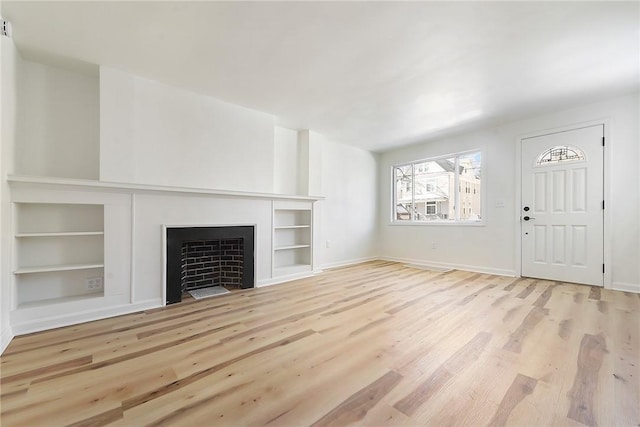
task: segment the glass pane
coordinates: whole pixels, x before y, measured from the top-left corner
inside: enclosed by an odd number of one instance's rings
[[[477,152],[459,156],[459,186],[460,220],[474,220],[478,221],[482,219],[481,186],[481,152]]]
[[[423,162],[415,164],[415,207],[414,216],[416,221],[450,220],[455,219],[453,202],[450,197],[453,193],[455,160],[451,158]]]
[[[538,156],[536,163],[536,165],[546,165],[555,164],[563,162],[581,161],[585,160],[585,155],[579,148],[570,146],[556,146],[547,150]]]
[[[394,168],[395,192],[395,196],[394,219],[400,221],[411,220],[411,213],[413,209],[412,197],[413,175],[411,165],[406,165]]]

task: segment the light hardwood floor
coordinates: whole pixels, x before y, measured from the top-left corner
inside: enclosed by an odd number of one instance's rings
[[[160,309],[15,338],[1,358],[1,426],[107,425],[233,426],[422,425],[492,425],[640,426],[640,295],[533,279],[518,279],[458,271],[437,273],[386,262],[372,262],[329,271],[315,277],[270,287],[243,291],[199,301],[188,301]]]

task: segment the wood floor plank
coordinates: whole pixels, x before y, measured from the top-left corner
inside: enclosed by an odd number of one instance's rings
[[[516,285],[526,279],[522,278],[517,278],[511,282],[506,286],[504,288],[505,291],[510,291],[514,289]]]
[[[489,426],[494,427],[500,427],[506,425],[510,414],[513,410],[524,398],[532,393],[537,383],[537,379],[532,378],[518,373],[511,386],[507,391],[495,415],[489,423]]]
[[[0,381],[0,385],[2,385],[17,381],[23,380],[23,379],[36,377],[42,375],[60,372],[70,368],[75,368],[81,366],[87,366],[91,364],[93,359],[91,355],[76,358],[59,363],[44,366],[35,368],[34,369],[2,377]]]
[[[341,426],[360,421],[366,416],[367,412],[375,406],[392,388],[396,386],[402,377],[401,375],[394,371],[390,371],[375,381],[352,395],[346,400],[311,425],[314,427]]]
[[[184,303],[14,338],[0,359],[0,424],[4,427],[22,426],[105,425],[117,426],[164,425],[176,426],[215,425],[287,426],[292,425],[558,425],[577,426],[640,425],[640,298],[634,294],[546,280],[502,277],[464,271],[434,272],[384,260],[327,270],[312,277],[263,288],[240,290],[218,297],[197,301],[185,296]]]
[[[180,380],[176,381],[165,387],[162,387],[147,393],[132,397],[122,402],[122,406],[126,410],[173,391],[173,390],[203,379],[221,369],[238,361],[278,346],[282,346],[316,333],[312,330],[308,330],[286,338],[266,345],[230,360],[225,361],[198,372]]]
[[[534,306],[523,320],[521,324],[515,332],[511,334],[508,342],[504,345],[503,349],[519,353],[521,352],[523,343],[529,334],[543,318],[547,314],[549,310]]]
[[[517,298],[524,299],[528,297],[536,288],[538,281],[533,281],[524,289],[516,296]]]
[[[557,286],[559,286],[557,284],[553,284],[548,286],[533,304],[533,305],[537,307],[544,308],[547,303],[550,299],[552,295],[553,289]]]
[[[424,425],[432,425],[436,426],[447,425],[482,426],[487,425],[495,413],[504,394],[509,387],[513,377],[510,369],[505,365],[502,357],[502,350],[495,348],[497,343],[490,343],[487,349],[479,357],[475,365],[484,367],[482,370],[472,369],[466,369],[456,375],[455,380],[446,387],[412,418]],[[458,384],[464,384],[465,390],[461,394]]]
[[[601,299],[601,288],[596,286],[591,286],[590,288],[589,295],[588,299],[599,300]]]
[[[111,409],[101,413],[85,419],[72,423],[67,427],[96,427],[105,426],[119,420],[123,419],[123,411],[121,407]]]
[[[637,368],[640,364],[640,326],[637,313],[627,310],[615,309],[607,316],[606,320],[610,326],[615,328],[615,332],[610,336],[611,350],[607,356],[616,355],[610,358],[613,362],[611,367],[612,371],[614,393],[617,397],[614,402],[615,425],[640,425],[640,381]]]
[[[367,413],[360,424],[365,426],[388,427],[404,427],[413,425],[417,425],[411,419],[386,403],[382,403],[377,405],[369,411]]]
[[[597,424],[593,409],[594,403],[594,398],[597,387],[598,375],[606,349],[605,337],[585,334],[581,342],[577,361],[578,369],[573,385],[569,393],[571,404],[567,417],[577,421],[588,426],[596,426]]]
[[[475,360],[491,339],[491,334],[484,332],[480,332],[471,340],[458,350],[424,382],[395,404],[394,408],[407,415],[410,416],[434,394],[438,392],[455,374]]]
[[[481,293],[485,291],[493,288],[497,285],[492,283],[488,285],[476,291],[475,291],[458,302],[458,305],[465,305],[477,297]]]
[[[262,353],[253,359],[245,359],[220,371],[220,377],[225,388],[242,381],[252,381],[250,390],[245,390],[241,397],[227,396],[220,399],[213,419],[233,419],[237,425],[286,425],[297,424],[301,418],[316,419],[323,414],[318,412],[328,403],[330,408],[338,404],[341,395],[351,389],[357,390],[361,379],[370,378],[378,372],[386,372],[381,362],[375,359],[375,355],[379,350],[374,346],[362,344],[371,341],[371,337],[360,336],[347,344],[334,342],[330,337],[317,334],[304,340],[294,342],[285,347],[275,348],[268,353]],[[125,414],[125,418],[130,414],[148,425],[147,416],[156,417],[159,412],[166,418],[172,411],[166,408],[183,407],[181,400],[196,396],[199,400],[213,394],[210,390],[218,393],[217,383],[203,382],[200,386],[194,383],[174,392],[134,408]],[[179,420],[178,425],[202,425],[210,422],[212,412],[205,407],[190,412]],[[287,401],[286,406],[268,404],[274,400]],[[367,370],[356,370],[365,363],[369,363]],[[322,370],[322,378],[317,378],[316,372]],[[320,347],[310,345],[310,339]],[[270,375],[258,375],[267,371]],[[339,383],[340,389],[334,388]]]

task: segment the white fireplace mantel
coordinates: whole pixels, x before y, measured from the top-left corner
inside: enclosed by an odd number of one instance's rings
[[[204,195],[240,198],[266,199],[273,200],[289,200],[312,201],[324,200],[324,197],[320,196],[291,195],[271,193],[263,193],[229,190],[225,190],[201,188],[179,187],[125,183],[91,180],[60,178],[17,175],[8,175],[7,180],[11,186],[17,186],[23,184],[30,185],[73,188],[80,188],[86,190],[94,189],[98,191],[112,190],[113,191],[122,191],[138,193],[169,193],[191,195]]]

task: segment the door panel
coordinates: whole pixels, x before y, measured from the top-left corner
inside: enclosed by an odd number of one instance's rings
[[[603,126],[599,125],[522,140],[522,228],[522,276],[603,286],[603,212],[602,208],[603,192]]]
[[[547,227],[543,225],[534,225],[535,243],[535,255],[534,262],[541,263],[545,263],[546,261],[547,248],[546,241],[546,231]]]
[[[573,186],[572,191],[572,211],[577,213],[578,212],[585,212],[586,210],[587,181],[586,176],[586,168],[573,169],[572,174],[573,174],[572,179]]]
[[[542,213],[546,211],[546,193],[547,195],[546,186],[546,179],[547,175],[545,171],[540,173],[535,173],[535,187],[534,192],[535,194],[534,213]]]
[[[558,265],[562,265],[566,264],[565,255],[567,244],[565,240],[565,225],[552,225],[553,247],[553,254],[552,263]]]
[[[553,198],[552,211],[555,213],[564,213],[566,209],[565,208],[565,181],[566,170],[557,170],[552,172],[552,192]]]
[[[579,225],[573,225],[572,228],[572,238],[574,243],[573,245],[572,264],[575,266],[587,266],[587,227]]]

